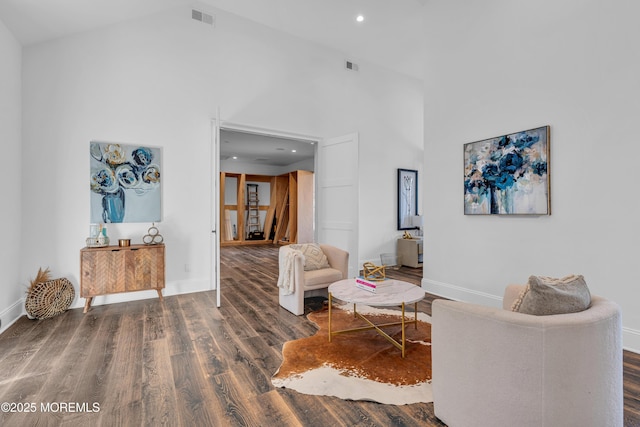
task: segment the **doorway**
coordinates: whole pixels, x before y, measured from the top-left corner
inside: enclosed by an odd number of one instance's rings
[[[263,246],[271,236],[267,209],[264,213],[259,203],[262,185],[262,194],[270,194],[266,198],[271,200],[271,186],[277,186],[276,180],[265,180],[256,177],[290,175],[293,171],[308,169],[303,173],[312,175],[315,170],[318,138],[235,125],[225,124],[216,119],[213,123],[213,175],[214,189],[212,202],[214,223],[212,236],[213,260],[212,272],[213,288],[217,290],[217,306],[220,307],[221,284],[222,277],[231,277],[239,267],[220,263],[221,251],[225,249],[220,243],[224,240],[228,242],[242,236],[239,243],[252,242]],[[245,216],[245,202],[247,207],[251,204],[252,209],[246,212],[247,222],[254,211],[257,217],[250,220],[259,223],[258,230],[244,226]],[[312,235],[305,238],[315,239],[313,228],[315,221],[315,198],[312,195],[310,216]],[[230,179],[229,188],[235,188],[234,197],[226,197],[227,173]],[[245,239],[247,232],[261,232],[260,239],[251,240]],[[245,186],[256,194],[245,196]],[[315,194],[312,181],[310,194]],[[249,182],[245,179],[249,175]],[[271,218],[275,218],[273,212]]]
[[[316,166],[317,140],[283,133],[274,134],[267,131],[239,129],[223,126],[220,131],[220,174],[219,225],[221,246],[254,244],[310,242],[315,240],[315,192],[314,173]]]
[[[263,129],[221,122],[217,118],[213,121],[214,161],[214,196],[212,200],[213,216],[216,219],[212,242],[214,252],[213,281],[217,281],[218,299],[220,294],[220,243],[223,230],[214,231],[221,227],[225,201],[220,199],[220,173],[224,170],[241,171],[241,167],[250,167],[249,171],[262,172],[272,171],[276,168],[277,173],[295,169],[310,169],[318,178],[313,180],[312,202],[313,232],[308,241],[319,241],[346,249],[350,252],[349,268],[350,274],[357,272],[358,256],[358,190],[359,186],[358,159],[358,134],[354,133],[334,138],[324,138]],[[299,155],[296,161],[278,165],[269,165],[268,154],[276,157],[273,152],[279,152],[283,155]],[[310,150],[314,156],[296,154]],[[268,149],[266,154],[259,149]],[[317,209],[316,204],[323,210]],[[241,158],[244,152],[245,159]]]

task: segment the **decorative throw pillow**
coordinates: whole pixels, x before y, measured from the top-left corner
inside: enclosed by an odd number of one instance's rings
[[[527,286],[512,306],[512,311],[528,314],[539,315],[548,315],[570,313],[582,311],[588,308],[591,303],[591,298],[589,290],[582,275],[571,275],[561,278],[553,278],[542,276],[530,276]]]
[[[300,251],[304,256],[305,260],[304,265],[304,270],[307,271],[316,270],[326,268],[330,268],[329,262],[326,256],[323,252],[319,244],[315,243],[309,243],[305,244],[291,244],[289,248]]]

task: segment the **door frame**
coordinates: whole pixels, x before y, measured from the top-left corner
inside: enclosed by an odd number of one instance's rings
[[[210,169],[211,173],[210,180],[211,185],[210,216],[211,221],[210,228],[210,259],[213,261],[210,269],[210,289],[216,290],[216,307],[221,307],[221,291],[220,268],[220,237],[219,226],[220,222],[218,205],[220,192],[220,184],[219,180],[220,172],[220,127],[219,110],[216,117],[210,119],[211,133],[211,141],[210,145],[211,149],[210,158],[211,162]]]
[[[273,137],[291,139],[314,144],[314,174],[318,173],[320,144],[324,141],[334,138],[326,138],[273,129],[254,126],[228,121],[220,120],[218,116],[216,119],[212,119],[212,133],[214,133],[211,139],[218,142],[213,144],[212,162],[218,162],[213,164],[211,169],[216,175],[212,175],[215,191],[212,192],[212,200],[211,204],[212,216],[216,222],[215,227],[211,230],[217,230],[220,226],[220,184],[219,180],[220,166],[220,131],[224,130],[231,131],[262,135],[266,137]],[[319,219],[318,214],[319,210],[315,206],[318,200],[319,180],[317,174],[314,181],[314,241],[318,242],[319,232]],[[217,273],[217,289],[219,289],[220,283],[220,243],[221,233],[215,232],[211,235],[215,237],[217,249],[213,268]],[[350,269],[357,271],[357,256],[359,241],[358,230],[356,229],[355,249],[356,253],[352,261],[350,261]],[[355,135],[359,140],[359,133],[355,132],[343,136]],[[358,221],[359,217],[356,217],[356,228]],[[220,292],[217,292],[219,298]]]
[[[211,232],[211,255],[212,263],[210,272],[211,280],[210,289],[216,290],[216,305],[220,308],[220,240],[221,236],[220,227],[220,143],[220,132],[224,130],[262,135],[269,137],[283,138],[313,143],[314,147],[314,174],[317,167],[319,142],[324,138],[314,136],[258,127],[254,126],[221,120],[218,112],[217,116],[210,119],[211,125],[211,186],[210,218],[212,223],[210,228]],[[317,211],[314,207],[314,240],[317,240]],[[317,180],[314,184],[314,205],[316,200],[317,186]]]

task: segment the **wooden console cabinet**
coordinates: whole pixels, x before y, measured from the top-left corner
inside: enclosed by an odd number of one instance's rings
[[[162,290],[165,286],[165,277],[164,244],[156,245],[132,245],[128,247],[111,246],[100,248],[83,248],[80,252],[80,293],[82,298],[86,298],[84,313],[89,310],[93,297],[101,295],[144,290],[156,290],[162,302]]]
[[[398,264],[415,268],[423,266],[423,239],[398,239],[397,246]]]

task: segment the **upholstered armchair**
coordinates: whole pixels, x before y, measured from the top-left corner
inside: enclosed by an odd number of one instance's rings
[[[279,277],[278,281],[279,293],[279,305],[296,315],[304,315],[304,298],[312,296],[327,296],[327,287],[337,281],[347,278],[349,254],[345,251],[333,246],[322,244],[301,244],[295,245],[282,246],[279,251]],[[320,261],[314,258],[322,254],[326,256],[326,261]],[[321,249],[321,254],[317,253]]]
[[[560,426],[598,427],[623,425],[623,404],[621,314],[617,304],[596,296],[591,296],[591,305],[586,310],[574,313],[539,316],[514,312],[509,309],[524,287],[511,284],[504,293],[503,309],[445,300],[435,300],[432,306],[432,384],[435,415],[450,427],[515,426],[521,427]]]

